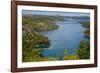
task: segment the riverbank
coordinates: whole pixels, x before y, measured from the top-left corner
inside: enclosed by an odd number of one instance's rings
[[[81,26],[82,24],[82,27],[86,28],[85,29],[84,33],[83,31],[84,35],[84,36],[89,37],[90,37],[90,22],[80,22]]]
[[[42,58],[41,54],[35,54],[34,53],[34,50],[31,49],[41,49],[42,51],[42,48],[48,48],[50,45],[50,41],[48,37],[40,33],[40,32],[54,30],[58,29],[59,27],[60,26],[56,25],[55,21],[57,21],[57,19],[54,20],[52,17],[52,19],[48,17],[38,16],[37,17],[36,14],[34,18],[29,16],[23,16],[23,23],[22,21],[23,25],[23,37],[22,35],[23,39],[23,43],[22,41],[23,49],[22,47],[23,51],[23,62],[26,62],[31,60],[29,59],[33,60],[33,57],[35,62],[36,59],[32,56],[38,55],[37,56],[39,57],[36,57],[43,60],[43,56]],[[51,59],[53,58],[46,58],[50,60]],[[35,51],[36,53],[40,53],[37,51],[37,52]],[[39,52],[41,53],[43,51]],[[32,55],[33,53],[34,55]]]

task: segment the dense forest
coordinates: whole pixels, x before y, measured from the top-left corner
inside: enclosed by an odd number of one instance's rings
[[[80,40],[79,49],[77,51],[78,56],[79,54],[80,59],[89,59],[90,57],[90,41],[86,40],[82,40],[81,42]],[[85,37],[89,39],[90,39],[90,22],[80,22],[80,23],[85,29],[83,33],[84,33],[84,37]]]
[[[42,55],[42,53],[43,49],[41,48],[46,48],[50,46],[50,42],[48,38],[48,37],[45,36],[40,33],[42,30],[42,32],[45,31],[54,30],[59,28],[60,27],[55,24],[56,19],[57,20],[62,20],[55,17],[49,17],[45,16],[33,15],[35,16],[30,17],[32,16],[24,16],[23,19],[22,24],[23,22],[23,45],[22,43],[23,47],[23,62],[36,61],[40,61],[45,60],[43,61],[48,60],[55,60],[57,59],[52,57],[46,58],[45,59]]]
[[[42,52],[45,50],[42,48],[46,48],[50,47],[51,43],[48,37],[43,35],[42,33],[41,35],[41,32],[53,30],[55,30],[59,29],[59,26],[55,24],[57,23],[54,22],[64,20],[64,17],[57,16],[53,16],[39,15],[23,15],[22,22],[23,25],[22,28],[23,33],[22,38],[23,38],[22,41],[22,49],[23,53],[22,51],[23,62],[28,62],[43,61],[49,61],[64,60],[74,60],[85,59],[89,59],[90,55],[90,46],[88,41],[86,40],[84,40],[80,41],[79,47],[78,48],[76,52],[77,53],[72,54],[68,54],[68,51],[66,50],[64,50],[64,56],[62,58],[58,56],[59,57],[44,57],[42,54]],[[80,22],[80,23],[86,30],[83,32],[84,36],[90,37],[90,23],[88,22]]]

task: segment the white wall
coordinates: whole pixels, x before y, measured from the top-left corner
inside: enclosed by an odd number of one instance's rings
[[[10,8],[11,10],[10,6],[11,8],[10,0],[0,0],[0,73],[11,73],[10,70],[10,61],[11,57],[10,56],[11,52],[9,51],[11,51],[10,44],[11,46],[10,41],[10,28],[11,22],[10,23],[11,18],[11,15]],[[99,66],[98,64],[99,67],[95,68],[91,68],[77,69],[71,69],[61,70],[47,71],[31,72],[29,73],[87,73],[85,72],[90,73],[100,73],[100,68],[100,62],[99,62],[98,62]],[[93,5],[97,5],[99,6],[98,10],[99,9],[100,9],[100,5],[100,0],[34,0],[35,1],[39,1],[52,2],[65,3],[80,4],[86,4]],[[98,53],[99,53],[98,55],[100,56],[100,48],[99,50],[100,46],[99,44]],[[98,23],[98,27],[100,27],[99,23],[100,23],[99,21]],[[100,37],[100,33],[99,32],[98,37]],[[100,18],[100,17],[98,17],[98,22]],[[99,61],[100,61],[100,57],[99,57],[98,61]],[[100,10],[97,11],[99,12],[97,13],[100,13]],[[100,28],[97,29],[99,29],[98,32],[100,31]],[[97,15],[100,16],[100,14]],[[100,40],[100,38],[97,39]],[[100,43],[100,41],[97,42]],[[28,1],[30,1],[28,0],[26,0]],[[30,0],[31,1],[33,0]]]

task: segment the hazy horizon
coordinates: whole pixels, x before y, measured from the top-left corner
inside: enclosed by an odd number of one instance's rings
[[[25,15],[31,14],[40,15],[49,15],[54,16],[52,15],[57,16],[57,15],[60,16],[86,16],[90,17],[90,13],[86,13],[76,12],[64,12],[52,11],[42,11],[30,10],[22,10],[22,14]]]

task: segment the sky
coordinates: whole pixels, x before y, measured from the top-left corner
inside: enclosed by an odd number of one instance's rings
[[[22,10],[22,14],[25,15],[26,14],[30,14],[43,15],[53,15],[66,16],[88,16],[89,18],[90,14],[91,13],[85,13],[73,12],[62,12],[50,11],[41,11],[29,10]]]

